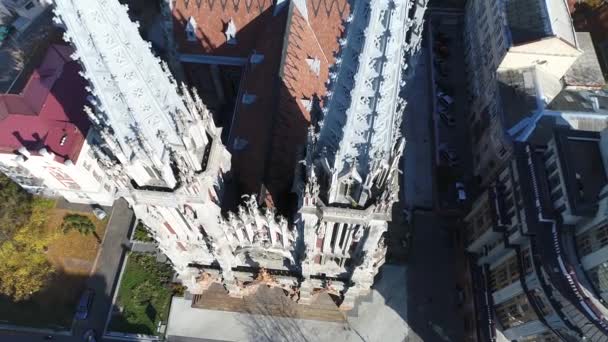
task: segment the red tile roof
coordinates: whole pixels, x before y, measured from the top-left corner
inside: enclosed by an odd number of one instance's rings
[[[259,64],[247,65],[241,83],[241,92],[257,96],[255,102],[251,104],[242,104],[241,99],[237,100],[232,137],[245,139],[248,143],[245,149],[233,152],[233,169],[243,194],[259,193],[265,174],[265,166],[271,140],[274,119],[277,107],[279,79],[278,75],[282,57],[283,43],[282,39],[258,39],[255,48],[257,52],[264,55],[264,60]],[[283,11],[278,16],[268,20],[264,34],[268,37],[283,37],[287,20],[287,11]],[[273,14],[269,9],[268,14]]]
[[[198,1],[178,0],[174,6],[175,31],[180,53],[210,54],[218,56],[247,57],[254,51],[264,55],[263,63],[245,66],[240,92],[256,95],[255,102],[248,105],[240,103],[238,98],[232,137],[247,140],[248,144],[242,151],[233,151],[233,168],[241,193],[259,193],[264,186],[270,193],[266,200],[267,204],[284,203],[293,181],[297,150],[305,143],[307,128],[310,122],[310,114],[300,100],[320,98],[324,95],[329,66],[333,64],[339,47],[338,40],[343,33],[343,20],[351,13],[347,0],[306,0],[308,21],[292,2],[275,16],[271,0],[236,0],[229,3],[212,0]],[[190,16],[195,18],[198,26],[197,35],[199,42],[193,43],[186,40],[185,27]],[[237,45],[227,45],[223,27],[232,19],[237,27]],[[318,77],[308,66],[307,58],[319,60],[320,68]]]
[[[56,155],[56,160],[62,162],[68,159],[76,162],[90,124],[82,109],[86,102],[86,82],[79,74],[80,68],[77,62],[71,60],[69,56],[73,51],[70,47],[61,45],[51,45],[41,65],[33,72],[22,93],[17,95],[11,94],[0,95],[0,152],[11,153],[23,146],[35,154],[40,148],[45,147]]]
[[[210,0],[200,1],[180,0],[175,3],[173,12],[174,24],[174,30],[180,53],[191,53],[238,57],[248,56],[261,38],[269,39],[279,36],[277,32],[271,32],[271,36],[261,36],[272,17],[272,10],[273,0]],[[237,30],[236,39],[238,44],[232,45],[226,44],[225,28],[232,18]],[[194,18],[197,24],[197,42],[191,42],[187,40],[185,30],[190,17]]]
[[[328,78],[329,64],[312,28],[296,7],[294,8],[289,29],[284,61],[282,66],[279,99],[279,105],[274,122],[275,126],[272,133],[272,144],[266,176],[266,186],[273,197],[273,203],[284,203],[292,185],[298,151],[306,142],[307,128],[310,123],[310,113],[301,100],[311,101],[321,104],[318,99],[324,96],[326,91],[325,82]],[[307,58],[318,59],[320,66],[318,75],[312,71],[307,62]]]

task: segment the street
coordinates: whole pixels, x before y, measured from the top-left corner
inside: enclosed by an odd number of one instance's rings
[[[437,165],[436,172],[436,204],[441,212],[448,213],[458,212],[462,205],[467,203],[457,203],[457,191],[455,186],[456,182],[463,182],[470,193],[472,177],[472,157],[468,124],[468,103],[466,89],[462,35],[463,25],[463,18],[461,12],[452,11],[448,12],[431,10],[429,14],[427,37],[431,41],[427,47],[428,57],[428,63],[433,66],[429,73],[433,83],[434,99],[433,103],[434,153],[434,158]],[[446,94],[454,102],[449,105],[441,104],[437,98],[440,93]],[[453,153],[454,160],[447,160],[445,151]],[[446,111],[447,115],[439,115],[442,110]]]
[[[408,265],[407,290],[408,296],[408,322],[410,327],[409,342],[427,341],[438,342],[444,341],[458,342],[463,340],[463,319],[458,315],[456,279],[456,270],[455,251],[452,237],[447,227],[449,223],[431,213],[416,213],[413,217],[413,238]]]
[[[128,246],[128,233],[133,224],[134,216],[125,200],[120,199],[115,202],[111,212],[107,228],[96,263],[95,271],[87,281],[87,286],[95,291],[95,296],[89,312],[89,317],[82,321],[76,321],[72,328],[72,335],[61,334],[25,328],[21,331],[14,331],[0,330],[0,342],[23,342],[42,341],[46,335],[53,335],[53,341],[66,342],[82,341],[83,334],[90,329],[94,330],[99,340],[100,335],[104,330],[107,318],[111,308],[112,295],[116,286],[116,281],[126,252],[123,246]]]
[[[404,176],[406,202],[407,208],[412,208],[410,249],[407,264],[408,269],[407,284],[408,307],[407,314],[410,331],[407,341],[447,341],[456,342],[464,340],[464,320],[458,312],[457,253],[452,229],[457,221],[453,215],[459,215],[463,203],[458,203],[454,183],[458,181],[468,181],[470,177],[467,173],[471,162],[466,114],[467,108],[464,79],[462,45],[460,36],[462,28],[462,13],[456,10],[437,12],[431,9],[427,20],[426,35],[414,80],[416,87],[409,95],[416,104],[416,113],[409,112],[405,122],[406,137],[407,141]],[[450,107],[450,112],[456,123],[449,126],[438,114],[437,93],[442,90],[450,92],[454,102]],[[448,42],[449,56],[444,56],[442,70],[437,71],[433,33],[438,29],[446,36],[444,41]],[[459,163],[450,168],[440,157],[438,147],[446,144],[456,151]],[[418,156],[415,162],[408,160],[408,150]],[[427,210],[427,205],[422,204],[431,198],[433,211]],[[449,218],[441,216],[446,213],[451,214]],[[444,88],[437,90],[437,83]]]

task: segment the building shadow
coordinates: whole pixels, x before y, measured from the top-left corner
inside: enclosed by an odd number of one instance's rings
[[[39,340],[42,336],[51,335],[55,332],[64,334],[70,332],[75,336],[82,336],[88,329],[95,329],[98,338],[103,329],[109,306],[105,304],[112,301],[105,294],[107,285],[104,278],[97,275],[69,274],[57,269],[50,277],[45,286],[26,300],[16,302],[4,295],[0,295],[0,319],[4,324],[32,328],[45,329],[39,333],[28,333],[33,340]],[[77,320],[75,315],[85,290],[90,288],[94,290],[93,299],[87,310],[87,318],[83,320]],[[3,330],[0,334],[0,341],[4,335],[12,332]]]
[[[311,102],[313,109],[320,101],[316,93],[306,98],[300,89],[294,89],[302,80],[298,78],[299,70],[307,65],[304,59],[308,57],[302,46],[303,40],[301,36],[304,25],[296,20],[304,20],[294,14],[292,2],[274,16],[274,6],[268,6],[267,0],[252,3],[238,2],[233,3],[238,14],[253,17],[246,25],[237,28],[234,44],[225,41],[219,45],[214,32],[203,32],[201,23],[197,29],[196,42],[188,42],[185,34],[189,17],[193,12],[209,10],[207,6],[215,6],[211,10],[218,13],[230,12],[223,3],[189,2],[185,9],[178,6],[174,13],[175,30],[178,44],[182,46],[182,51],[209,56],[236,57],[247,60],[243,66],[183,63],[190,84],[194,86],[213,112],[216,124],[224,129],[222,140],[232,155],[232,179],[226,182],[232,203],[224,203],[223,208],[229,210],[236,207],[242,195],[255,194],[262,205],[277,207],[278,213],[290,218],[296,206],[297,199],[292,190],[296,166],[306,142],[307,130],[310,123],[310,115],[298,102],[301,97]],[[253,53],[263,55],[263,60],[258,64],[252,64],[249,59]],[[254,103],[245,104],[242,100],[243,93],[255,96]],[[326,11],[340,10],[339,6],[331,5]]]

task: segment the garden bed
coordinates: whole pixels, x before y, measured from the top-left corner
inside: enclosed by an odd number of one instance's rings
[[[157,335],[157,327],[161,324],[166,324],[172,295],[171,282],[173,271],[169,265],[157,262],[155,256],[141,253],[131,253],[128,258],[121,279],[116,305],[120,311],[113,313],[108,330],[114,332],[151,335]]]

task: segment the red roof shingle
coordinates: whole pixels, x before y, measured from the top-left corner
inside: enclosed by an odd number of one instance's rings
[[[11,153],[23,146],[35,154],[40,148],[45,147],[56,155],[56,159],[61,162],[68,159],[76,162],[90,124],[86,115],[83,111],[87,94],[85,88],[86,82],[79,74],[80,68],[77,62],[70,60],[69,56],[72,50],[69,46],[51,45],[41,65],[33,72],[22,93],[17,95],[11,94],[0,95],[0,151]]]
[[[237,99],[232,137],[246,140],[248,144],[242,151],[233,151],[233,169],[242,193],[260,193],[262,188],[268,189],[266,204],[283,203],[291,188],[298,150],[305,144],[307,128],[310,122],[310,113],[301,100],[319,102],[325,93],[325,82],[328,77],[329,66],[334,63],[339,47],[338,40],[344,32],[343,22],[351,12],[347,0],[306,0],[307,20],[292,1],[275,16],[271,0],[238,1],[228,4],[211,0],[199,1],[178,0],[174,7],[175,31],[180,53],[194,53],[233,57],[247,57],[254,51],[265,56],[263,62],[256,65],[246,65],[241,82],[240,92],[255,95],[257,100],[251,104],[243,104]],[[232,19],[237,27],[237,45],[227,45],[224,33],[225,25]],[[198,27],[197,34],[198,42],[187,42],[185,30],[187,21],[191,16],[195,18]],[[308,65],[307,59],[319,61],[318,76]]]

